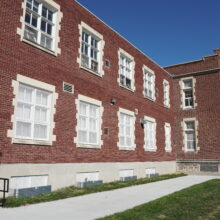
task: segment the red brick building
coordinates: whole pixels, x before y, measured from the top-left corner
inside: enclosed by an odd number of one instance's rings
[[[198,172],[219,172],[220,165],[220,137],[219,133],[220,123],[220,51],[215,49],[213,55],[204,57],[200,60],[175,65],[166,67],[164,69],[171,73],[173,77],[174,111],[174,144],[177,155],[177,169],[181,171],[197,173]]]
[[[1,32],[0,37],[0,177],[10,178],[10,189],[52,185],[52,190],[81,182],[102,180],[106,182],[134,176],[138,178],[155,173],[171,173],[176,171],[176,155],[173,143],[174,132],[174,96],[176,104],[177,97],[173,95],[173,82],[169,73],[154,62],[86,9],[74,1],[52,0],[15,0],[12,6],[10,1],[2,0],[0,4],[1,8],[0,19]],[[196,101],[202,100],[202,96],[198,94]],[[177,155],[185,156],[179,149]],[[176,139],[176,145],[180,144],[182,137],[179,143]],[[177,82],[175,78],[175,91]],[[214,84],[218,82],[213,79]],[[210,157],[214,156],[212,151]]]

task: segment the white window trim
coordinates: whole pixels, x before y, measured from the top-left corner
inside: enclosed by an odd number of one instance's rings
[[[142,68],[143,72],[143,94],[144,98],[146,98],[152,101],[156,101],[156,97],[155,92],[156,88],[155,90],[155,83],[156,79],[154,71],[150,69],[150,68],[145,65],[144,64]],[[146,96],[145,91],[145,71],[146,71],[152,74],[154,78],[153,79],[153,91],[152,98],[148,96]]]
[[[11,118],[11,122],[13,123],[13,127],[12,130],[8,130],[7,137],[9,137],[12,139],[12,143],[36,145],[52,145],[52,141],[56,141],[56,135],[52,134],[55,127],[54,116],[56,112],[56,108],[55,107],[57,98],[58,100],[58,95],[55,91],[55,86],[45,83],[19,74],[17,75],[17,79],[16,81],[12,80],[13,93],[15,97],[13,99],[14,113]],[[17,108],[19,84],[21,83],[30,86],[45,90],[52,93],[52,98],[50,117],[50,124],[49,141],[35,140],[16,138],[16,133],[15,135],[16,127],[16,116]]]
[[[146,135],[145,137],[146,130],[145,132],[146,127],[144,127],[144,150],[147,151],[152,152],[156,152],[157,150],[157,145],[156,141],[157,131],[156,133],[157,128],[156,130],[157,126],[156,119],[148,116],[144,116],[144,119],[148,121],[153,122],[155,125],[155,130],[154,141],[155,145],[154,148],[147,148],[146,145]]]
[[[135,83],[135,64],[134,57],[130,55],[130,54],[123,50],[124,49],[119,48],[118,53],[118,79],[117,79],[119,86],[133,92],[136,90]],[[127,88],[127,87],[120,84],[120,59],[121,55],[124,56],[130,60],[131,60],[131,69],[132,75],[131,73],[132,77],[131,84],[131,89]]]
[[[135,140],[135,123],[136,119],[135,114],[134,112],[126,109],[120,108],[119,109],[118,113],[117,111],[118,119],[118,140],[117,145],[119,149],[119,150],[123,150],[134,151],[136,147]],[[132,146],[130,147],[124,147],[120,145],[120,115],[121,113],[131,116],[133,119],[133,128],[132,135],[131,139],[132,137],[131,143],[132,141]]]
[[[79,33],[79,49],[78,51],[79,57],[77,57],[77,63],[78,63],[80,68],[85,70],[97,76],[102,77],[103,77],[105,73],[104,72],[103,65],[104,67],[104,50],[105,42],[102,34],[101,34],[91,27],[82,21],[81,20],[81,24],[78,25]],[[100,39],[99,59],[99,69],[98,73],[94,71],[91,69],[85,67],[81,65],[81,51],[82,39],[83,29],[89,32],[93,35]]]
[[[48,53],[56,56],[59,54],[61,54],[61,48],[57,47],[60,42],[60,38],[59,33],[61,29],[61,21],[63,17],[63,14],[60,9],[60,5],[59,5],[55,2],[52,0],[42,0],[42,1],[56,9],[57,9],[57,16],[55,25],[56,27],[56,32],[54,36],[54,41],[55,39],[54,46],[54,51],[51,51],[43,47],[38,44],[36,44],[24,38],[25,22],[26,5],[26,1],[28,0],[24,0],[21,7],[23,11],[23,13],[21,17],[20,18],[21,28],[17,28],[17,34],[20,35],[20,40],[33,46],[39,49]]]
[[[77,120],[76,131],[77,136],[74,138],[74,142],[78,148],[95,148],[100,149],[103,144],[103,140],[101,139],[102,135],[102,129],[103,117],[104,107],[102,106],[102,102],[98,100],[92,98],[79,94],[78,97],[79,98],[75,100],[76,108],[77,111],[76,116]],[[79,121],[79,111],[80,101],[81,101],[101,107],[100,108],[100,113],[99,126],[99,130],[98,145],[86,144],[84,144],[78,143],[78,133],[79,127],[78,129]]]
[[[170,85],[168,81],[164,79],[163,82],[163,86],[164,100],[164,106],[168,108],[170,108]],[[167,93],[168,91],[168,100],[166,104],[165,99],[165,91],[167,85],[168,89]]]
[[[189,109],[193,109],[197,107],[196,99],[195,90],[196,79],[193,77],[188,77],[184,78],[181,78],[179,82],[180,88],[181,92],[180,90],[181,96],[181,103],[180,108],[184,109],[185,110]],[[189,107],[191,106],[187,107],[185,105],[185,101],[184,86],[184,81],[186,81],[187,80],[192,80],[192,84],[193,88],[192,87],[193,93],[193,107]]]
[[[201,149],[200,148],[198,145],[198,120],[195,118],[184,118],[182,122],[181,123],[182,130],[183,134],[183,146],[182,150],[185,152],[186,152],[199,153],[197,152]],[[187,146],[185,132],[185,123],[188,122],[192,122],[190,121],[194,121],[195,129],[195,150],[191,150],[187,149]]]
[[[165,123],[164,127],[165,135],[165,151],[167,152],[171,152],[172,150],[172,132],[170,123]],[[167,127],[170,128],[170,146],[171,147],[167,148],[166,143],[167,139],[166,141],[166,129]]]

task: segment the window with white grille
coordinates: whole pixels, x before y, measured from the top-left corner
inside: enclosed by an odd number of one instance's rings
[[[81,64],[82,66],[92,70],[93,71],[97,73],[101,72],[100,71],[100,42],[101,40],[96,36],[87,31],[88,30],[83,29],[82,33],[81,50]]]
[[[121,53],[120,60],[120,84],[125,87],[131,89],[132,89],[132,82],[133,78],[132,67],[132,61],[128,58],[122,54]]]
[[[153,100],[155,100],[155,77],[154,72],[148,69],[144,68],[144,96]]]
[[[164,96],[164,104],[166,107],[170,107],[170,89],[169,82],[165,80],[164,80],[163,84]]]
[[[37,0],[26,0],[26,8],[24,22],[25,20],[24,37],[25,39],[39,45],[44,48],[48,50],[53,51],[55,50],[55,41],[57,17],[58,10],[50,5],[45,1]]]
[[[196,136],[195,125],[195,121],[186,121],[184,122],[185,136],[185,145],[186,151],[195,151],[196,149]]]
[[[123,148],[132,148],[133,146],[133,133],[134,131],[133,126],[134,128],[133,116],[122,113],[120,113],[119,131],[120,135],[120,141],[119,139],[120,147]]]
[[[88,103],[81,101],[79,103],[79,116],[78,135],[78,143],[83,144],[99,145],[98,144],[99,133],[100,113],[100,107],[93,104]]]
[[[193,108],[194,106],[193,88],[193,80],[191,79],[186,79],[188,80],[183,80],[183,86],[184,102],[184,107],[187,108]]]
[[[155,119],[149,117],[145,117],[145,121],[146,120],[144,125],[145,141],[145,145],[144,147],[146,151],[156,151],[157,147],[156,146],[156,123]]]
[[[172,150],[171,145],[171,127],[169,123],[165,123],[165,151],[170,152]]]
[[[16,110],[16,138],[22,139],[41,140],[49,140],[50,122],[51,100],[51,92],[49,92],[33,87],[22,84],[19,84]]]

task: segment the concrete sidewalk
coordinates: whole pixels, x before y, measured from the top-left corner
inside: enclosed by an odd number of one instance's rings
[[[77,220],[93,220],[97,218],[102,217],[126,210],[132,208],[136,206],[164,196],[183,189],[191,186],[197,184],[213,179],[220,178],[219,176],[187,176],[183,177],[172,179],[141,185],[135,186],[109,191],[76,197],[52,202],[44,203],[22,207],[16,208],[4,209],[0,209],[0,219],[5,220]]]

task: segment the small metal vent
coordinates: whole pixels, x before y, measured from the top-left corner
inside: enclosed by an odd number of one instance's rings
[[[63,83],[63,91],[66,92],[73,94],[74,92],[74,86],[71,84],[64,82]]]
[[[106,67],[110,67],[110,61],[109,60],[105,60],[105,65]]]

